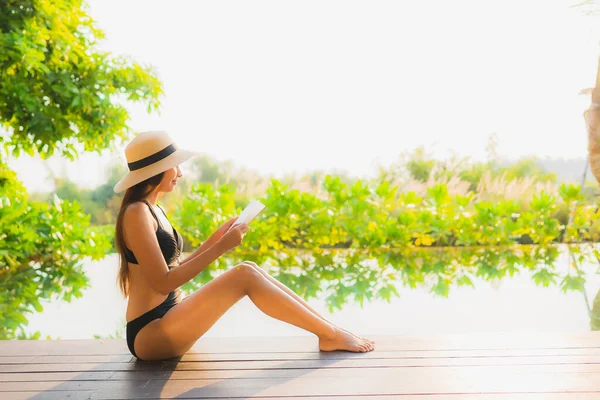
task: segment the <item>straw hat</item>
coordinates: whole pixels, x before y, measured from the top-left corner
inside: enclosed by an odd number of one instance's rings
[[[179,148],[174,142],[172,138],[164,131],[146,131],[138,134],[125,148],[125,153],[129,171],[114,187],[114,191],[118,193],[143,181],[153,176],[172,168],[189,159],[200,154],[199,152]]]

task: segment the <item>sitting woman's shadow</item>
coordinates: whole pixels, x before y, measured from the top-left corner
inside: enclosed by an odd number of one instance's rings
[[[273,357],[263,356],[256,360],[247,359],[241,360],[234,357],[224,360],[214,360],[208,361],[202,360],[202,355],[194,354],[159,362],[136,361],[136,367],[147,368],[156,368],[144,386],[135,385],[131,394],[137,396],[144,396],[150,398],[159,398],[163,397],[184,399],[195,398],[247,398],[258,395],[264,395],[265,391],[274,386],[282,386],[319,369],[329,367],[341,360],[358,356],[347,352],[323,353],[308,352],[294,359],[284,359],[273,352]],[[285,392],[278,395],[302,394]],[[178,372],[176,380],[172,376],[174,371]],[[201,381],[207,381],[203,386]],[[270,396],[276,395],[269,392]]]
[[[161,361],[143,361],[126,354],[111,354],[92,356],[79,356],[63,364],[40,364],[43,369],[34,371],[29,367],[30,372],[48,372],[57,376],[39,379],[40,389],[29,387],[30,399],[60,399],[64,398],[83,399],[194,398],[249,398],[254,396],[295,395],[308,395],[305,390],[311,390],[314,396],[315,385],[306,385],[307,380],[293,381],[344,360],[364,356],[364,354],[340,351],[328,352],[295,349],[284,352],[188,353],[182,356]],[[61,374],[71,375],[66,379],[56,379]],[[278,394],[268,390],[278,386]],[[44,365],[52,367],[48,370]]]

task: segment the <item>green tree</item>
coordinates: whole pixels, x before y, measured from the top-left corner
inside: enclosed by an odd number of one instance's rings
[[[41,299],[61,298],[67,300],[80,295],[87,282],[82,266],[85,259],[102,258],[110,248],[112,225],[90,227],[90,216],[84,213],[79,203],[54,198],[50,203],[30,200],[26,190],[3,160],[8,153],[18,157],[21,152],[46,158],[56,153],[72,160],[78,156],[78,151],[100,151],[111,147],[116,139],[127,139],[131,133],[125,102],[140,101],[146,104],[149,111],[157,110],[162,89],[160,82],[149,68],[140,66],[130,60],[97,50],[96,45],[103,35],[86,12],[86,4],[80,0],[4,0],[0,9],[0,122],[6,130],[0,132],[0,244],[0,339],[25,338],[23,327],[27,322],[26,313],[42,310]],[[90,201],[106,197],[106,187],[89,195]],[[78,189],[66,184],[62,195],[76,195]]]
[[[406,155],[407,159],[405,166],[411,177],[416,180],[423,181],[427,181],[430,176],[432,171],[436,165],[436,160],[426,153],[424,147],[419,147],[410,154]]]
[[[88,282],[82,269],[83,261],[88,257],[96,260],[102,258],[110,248],[110,232],[89,225],[89,216],[82,212],[80,205],[76,202],[62,201],[57,198],[51,203],[28,201],[26,190],[17,179],[15,173],[7,168],[5,164],[0,163],[0,335],[0,339],[25,338],[23,327],[27,322],[26,313],[42,310],[41,300],[62,299],[69,301],[73,297],[79,297]]]
[[[504,174],[508,180],[511,180],[529,177],[535,178],[536,181],[545,182],[557,180],[556,174],[548,172],[538,164],[537,158],[533,157],[525,157],[510,165],[501,167],[499,170],[499,174]]]
[[[40,193],[32,193],[30,197],[42,201],[51,201],[54,194],[58,195],[62,199],[70,200],[79,202],[85,212],[91,216],[90,222],[95,225],[115,224],[123,194],[116,194],[113,189],[115,185],[126,173],[126,169],[121,160],[115,159],[107,165],[106,170],[107,180],[102,184],[90,189],[81,187],[63,174],[58,176],[50,170],[51,177],[54,183],[54,191],[49,193],[44,192]]]
[[[400,286],[415,287],[429,284],[432,293],[446,297],[454,285],[473,286],[475,278],[495,281],[528,270],[536,284],[542,286],[558,286],[564,291],[583,291],[586,275],[578,266],[595,260],[595,247],[592,243],[568,247],[577,259],[577,264],[567,269],[559,262],[560,248],[556,245],[563,229],[568,229],[567,242],[583,242],[590,239],[591,220],[598,220],[600,216],[581,201],[580,187],[573,185],[561,185],[560,198],[554,198],[542,192],[530,203],[530,210],[516,215],[517,203],[509,201],[494,203],[473,201],[473,196],[450,195],[444,185],[433,186],[423,199],[414,193],[399,193],[398,188],[384,181],[374,186],[357,181],[348,186],[337,177],[327,176],[323,184],[324,196],[318,198],[314,194],[292,189],[274,179],[260,199],[267,207],[254,221],[241,246],[215,261],[208,270],[184,285],[184,290],[191,290],[212,279],[213,272],[226,269],[242,258],[251,260],[269,270],[275,277],[307,299],[323,294],[330,310],[337,309],[352,299],[361,303],[375,298],[389,300]],[[173,222],[192,246],[197,246],[224,221],[241,211],[235,204],[235,189],[230,185],[197,184],[193,186],[176,210]],[[552,214],[558,202],[567,203],[576,202],[574,223],[567,228],[561,226]],[[524,235],[537,246],[514,246],[521,243]]]
[[[44,157],[52,155],[57,151],[72,160],[77,157],[77,144],[83,145],[84,151],[97,151],[109,147],[115,138],[127,139],[128,113],[122,101],[145,101],[149,110],[156,109],[159,105],[158,97],[162,92],[161,84],[150,70],[121,57],[96,50],[95,46],[103,35],[85,9],[85,3],[81,0],[5,0],[0,10],[0,119],[8,131],[0,138],[6,150],[11,150],[16,157],[23,151],[31,155],[37,153]]]

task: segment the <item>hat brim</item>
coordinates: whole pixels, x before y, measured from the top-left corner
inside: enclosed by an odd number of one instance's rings
[[[200,152],[184,149],[177,149],[174,153],[155,163],[140,169],[128,172],[114,187],[114,192],[118,193],[141,182],[178,165],[192,158],[201,154]]]

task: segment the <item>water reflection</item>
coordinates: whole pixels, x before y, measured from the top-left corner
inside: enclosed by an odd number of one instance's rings
[[[600,331],[600,292],[592,299],[588,299],[585,290],[586,274],[582,265],[600,265],[597,244],[585,244],[576,246],[560,245],[549,246],[525,245],[501,247],[443,248],[389,250],[385,248],[378,252],[355,250],[287,251],[278,255],[277,259],[254,253],[243,254],[244,258],[254,261],[266,269],[275,277],[307,300],[313,298],[323,298],[330,312],[342,309],[348,302],[358,302],[362,307],[365,301],[384,299],[389,302],[391,298],[399,296],[403,288],[425,287],[434,295],[448,297],[453,287],[464,286],[474,287],[476,278],[494,282],[526,272],[538,286],[560,288],[563,292],[574,291],[581,292],[589,312],[591,329]],[[195,282],[183,287],[191,291],[199,284]]]
[[[441,329],[440,324],[447,324],[445,331],[547,329],[585,329],[600,330],[600,301],[597,250],[595,245],[587,244],[583,246],[531,246],[463,248],[408,249],[393,251],[366,252],[357,250],[286,251],[275,258],[257,253],[235,253],[204,270],[195,281],[183,286],[188,293],[243,259],[255,261],[275,277],[307,300],[311,300],[317,309],[328,308],[331,315],[335,312],[340,324],[365,326],[379,334],[421,334]],[[119,296],[115,283],[118,261],[114,253],[98,263],[91,263],[84,268],[92,286],[83,292],[83,297],[68,304],[56,301],[46,304],[41,314],[31,316],[28,331],[38,330],[44,335],[66,338],[120,337],[124,327],[125,300]],[[211,331],[211,335],[253,335],[240,327],[247,323],[258,326],[254,335],[288,334],[276,320],[270,326],[267,317],[258,324],[249,320],[262,317],[248,300],[247,308],[229,312]],[[550,320],[554,314],[572,318],[558,325]],[[402,319],[401,325],[388,321],[390,313]],[[503,321],[489,313],[509,312]],[[469,318],[478,318],[478,325],[473,325]],[[536,286],[549,288],[541,293]],[[528,312],[536,313],[535,318],[529,317]],[[573,293],[563,296],[560,290]],[[494,291],[501,284],[504,290]],[[437,302],[446,297],[449,301]]]

